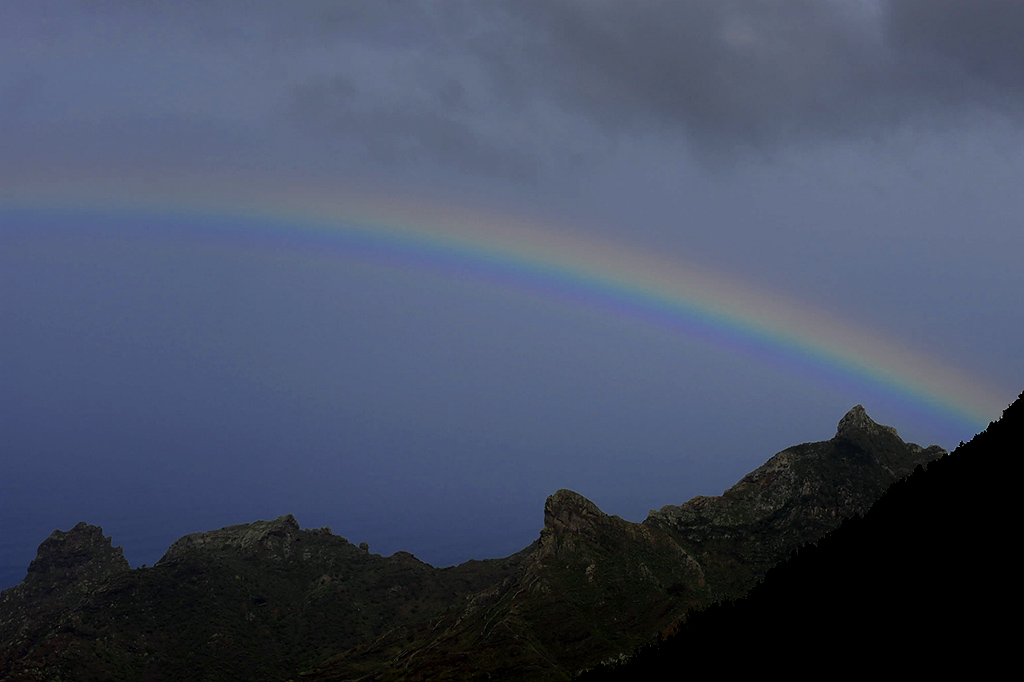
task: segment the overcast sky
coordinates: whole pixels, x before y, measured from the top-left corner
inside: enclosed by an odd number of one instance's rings
[[[173,198],[167,186],[201,188],[226,207],[238,199],[226,187],[328,187],[413,206],[429,202],[685,263],[884,338],[969,376],[1005,406],[1024,388],[1023,317],[1024,193],[1024,3],[1008,0],[517,0],[505,2],[34,1],[0,3],[0,587],[16,583],[45,535],[83,520],[102,525],[134,564],[154,562],[178,535],[289,513],[386,554],[403,548],[437,565],[515,552],[537,537],[545,495],[568,486],[630,521],[698,494],[717,494],[786,445],[831,437],[844,412],[858,402],[909,439],[953,447],[976,429],[884,386],[810,369],[758,346],[639,322],[520,288],[393,262],[216,240],[222,217],[54,212],[92,180],[103,179],[111,210],[141,196]]]

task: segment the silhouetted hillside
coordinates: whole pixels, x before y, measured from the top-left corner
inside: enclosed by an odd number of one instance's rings
[[[1024,453],[1024,393],[995,423],[947,456],[893,485],[865,516],[850,519],[815,545],[807,545],[771,571],[747,598],[692,614],[680,631],[659,646],[646,648],[628,662],[591,671],[580,680],[629,680],[664,678],[670,670],[678,676],[728,670],[729,674],[747,674],[768,669],[796,669],[801,677],[827,670],[834,672],[969,671],[972,677],[1001,673],[1014,651],[1019,588],[1018,563],[1020,458]]]
[[[945,452],[902,442],[893,428],[875,424],[858,405],[841,420],[834,439],[787,448],[718,497],[701,497],[653,512],[640,524],[606,514],[581,495],[564,489],[547,498],[539,540],[511,557],[437,569],[402,551],[388,558],[372,554],[325,529],[302,530],[291,516],[189,535],[175,542],[156,566],[132,570],[100,528],[81,523],[44,540],[23,584],[0,593],[0,679],[7,681],[63,680],[158,681],[281,680],[301,673],[306,680],[567,680],[577,671],[628,651],[674,627],[689,613],[722,598],[739,596],[802,543],[817,539],[853,515],[864,512],[896,480]]]
[[[859,404],[843,417],[832,440],[795,446],[779,453],[718,497],[696,497],[680,506],[665,506],[638,525],[606,514],[583,496],[563,490],[548,498],[540,540],[524,553],[522,564],[510,579],[433,619],[397,630],[330,660],[303,677],[312,682],[430,680],[568,680],[578,670],[624,652],[674,626],[683,615],[722,596],[739,596],[795,548],[837,527],[843,519],[867,510],[892,482],[946,453],[938,447],[925,449],[902,441],[894,429],[874,423]]]

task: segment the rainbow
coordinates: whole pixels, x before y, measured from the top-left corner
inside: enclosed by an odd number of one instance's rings
[[[300,183],[278,188],[243,182],[230,187],[219,183],[153,182],[148,178],[92,180],[28,183],[0,197],[0,211],[82,211],[100,215],[177,216],[233,225],[225,230],[243,240],[263,239],[364,254],[412,268],[441,269],[657,325],[753,352],[761,352],[835,376],[850,378],[894,393],[974,429],[995,418],[1006,405],[998,392],[952,367],[863,328],[704,268],[558,229],[458,207],[356,191]]]

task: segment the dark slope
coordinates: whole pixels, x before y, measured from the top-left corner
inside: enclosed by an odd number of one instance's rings
[[[132,570],[98,527],[81,524],[65,534],[57,531],[43,544],[24,584],[0,593],[0,680],[150,680],[279,680],[386,631],[395,622],[430,617],[465,595],[502,579],[517,558],[467,564],[441,571],[403,552],[385,558],[355,546],[326,529],[301,530],[292,516],[186,536],[176,541],[155,567]]]
[[[526,551],[517,572],[505,583],[419,627],[399,629],[384,638],[329,661],[309,674],[308,680],[567,680],[576,671],[634,648],[673,627],[686,611],[707,605],[722,595],[738,595],[802,543],[817,539],[853,514],[866,511],[888,486],[917,467],[944,454],[940,447],[924,449],[899,439],[894,429],[875,424],[858,405],[842,419],[833,440],[796,446],[779,453],[719,497],[699,497],[678,507],[666,507],[638,525],[603,513],[593,503],[572,491],[558,491],[545,504],[545,526],[536,545]]]
[[[667,506],[651,514],[644,524],[663,528],[672,533],[703,567],[715,599],[733,598],[746,594],[768,569],[787,557],[792,550],[833,530],[846,518],[865,513],[893,482],[910,475],[918,465],[925,465],[946,453],[936,445],[926,448],[902,441],[893,427],[876,424],[859,404],[839,421],[835,437],[828,441],[800,444],[779,453],[717,498],[698,497],[680,506]]]
[[[903,443],[892,428],[875,425],[858,405],[840,423],[835,439],[787,448],[718,497],[700,497],[679,506],[665,507],[640,524],[607,515],[579,494],[563,490],[546,500],[544,527],[537,542],[507,559],[473,562],[439,570],[404,552],[381,558],[324,529],[302,530],[291,516],[186,536],[175,542],[155,567],[132,570],[98,527],[82,524],[46,539],[23,584],[0,593],[0,680],[282,680],[301,673],[307,680],[462,680],[479,679],[566,680],[577,670],[629,651],[675,626],[683,615],[720,597],[739,595],[800,544],[818,538],[851,515],[865,511],[892,482],[944,452]]]
[[[808,676],[823,663],[827,669],[870,673],[905,670],[917,673],[967,671],[977,678],[1003,672],[1015,650],[1020,583],[1016,544],[1019,536],[1019,462],[1024,453],[1024,393],[1000,418],[966,445],[893,486],[864,516],[848,520],[816,545],[805,546],[790,559],[773,569],[748,597],[692,615],[680,631],[659,646],[646,649],[627,663],[591,671],[582,680],[633,680],[718,672],[749,674],[764,670],[773,661],[785,661],[800,676]]]

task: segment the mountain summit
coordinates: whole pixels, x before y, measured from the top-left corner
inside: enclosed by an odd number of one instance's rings
[[[894,427],[879,425],[870,418],[863,406],[858,404],[848,412],[840,421],[837,427],[836,437],[852,436],[858,433],[878,434],[884,432],[898,438],[898,432]]]
[[[917,468],[947,454],[938,445],[927,448],[901,441],[894,427],[878,425],[859,404],[840,419],[834,439],[786,448],[718,497],[698,496],[680,506],[669,505],[651,512],[644,524],[665,528],[709,569],[709,579],[716,598],[732,598],[747,592],[768,569],[802,544],[823,536],[846,518],[865,513],[893,482],[909,475]]]
[[[86,589],[119,573],[129,571],[130,567],[121,548],[112,546],[111,538],[104,536],[100,527],[81,522],[68,531],[55,530],[38,548],[37,557],[31,563],[22,586],[29,592],[46,593],[71,585]]]
[[[544,525],[536,542],[513,556],[438,570],[403,552],[382,558],[325,529],[302,530],[292,515],[187,536],[175,541],[155,567],[132,570],[99,528],[82,524],[46,538],[23,584],[0,593],[0,679],[24,681],[49,679],[188,680],[201,668],[207,680],[285,680],[302,672],[304,680],[561,680],[675,628],[690,610],[745,593],[772,567],[805,542],[817,540],[853,514],[863,514],[890,484],[944,454],[943,449],[904,443],[892,427],[877,425],[859,405],[843,417],[832,440],[788,447],[719,496],[702,496],[654,511],[640,524],[609,515],[576,491],[559,490],[545,501]]]
[[[1024,436],[1024,393],[994,423],[947,456],[891,486],[864,516],[850,519],[813,545],[805,545],[771,570],[745,598],[715,605],[691,616],[676,634],[625,659],[591,669],[579,679],[590,682],[659,679],[665,670],[683,670],[697,678],[720,674],[724,660],[732,677],[762,676],[765,663],[798,645],[801,656],[793,662],[807,672],[839,663],[848,676],[873,677],[881,670],[913,670],[917,677],[942,677],[961,669],[980,679],[997,678],[1017,664],[1016,630],[1007,627],[1006,614],[1015,612],[1018,578],[1016,553],[1019,457]]]

